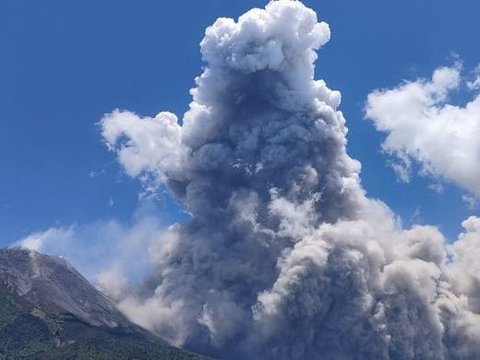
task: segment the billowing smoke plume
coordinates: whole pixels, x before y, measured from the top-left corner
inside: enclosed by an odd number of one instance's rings
[[[324,81],[313,78],[317,50],[330,39],[328,24],[318,21],[315,13],[297,1],[279,0],[245,14],[237,20],[221,18],[208,28],[200,47],[206,66],[191,92],[193,100],[180,125],[176,115],[163,112],[152,118],[141,118],[127,111],[114,111],[102,120],[103,135],[110,148],[116,152],[127,173],[151,184],[167,187],[191,214],[191,221],[172,226],[151,251],[157,271],[136,296],[127,296],[119,305],[132,319],[177,344],[224,359],[472,359],[480,353],[480,277],[472,258],[479,253],[480,219],[472,218],[464,222],[465,234],[450,248],[435,227],[417,226],[409,230],[401,230],[393,215],[383,203],[366,198],[359,181],[360,164],[346,154],[345,121],[339,109],[340,92],[329,90]]]

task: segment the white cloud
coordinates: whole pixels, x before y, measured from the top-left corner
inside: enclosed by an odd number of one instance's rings
[[[456,105],[449,98],[453,91],[460,90],[463,82],[460,64],[449,67],[442,67],[435,70],[431,79],[421,79],[405,82],[391,89],[376,90],[369,94],[366,105],[366,117],[372,120],[379,131],[386,133],[386,138],[382,145],[383,149],[397,159],[395,167],[400,170],[402,180],[408,179],[411,172],[411,161],[420,164],[420,174],[452,182],[476,196],[480,196],[480,96],[475,93],[465,105]],[[478,78],[471,83],[470,88],[476,88]]]
[[[467,83],[468,88],[472,90],[480,89],[480,63],[475,69],[472,77]]]

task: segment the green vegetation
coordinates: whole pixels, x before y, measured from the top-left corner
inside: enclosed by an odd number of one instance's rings
[[[47,314],[21,297],[11,293],[4,287],[0,285],[0,360],[37,359],[80,359],[130,360],[137,359],[200,360],[205,358],[174,347],[144,330],[133,325],[129,327],[119,328],[93,327],[69,314]]]

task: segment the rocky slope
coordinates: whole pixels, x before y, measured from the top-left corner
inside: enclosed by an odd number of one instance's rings
[[[173,359],[185,359],[196,360],[205,358],[174,347],[128,321],[115,307],[112,301],[97,290],[77,271],[63,259],[40,254],[36,252],[19,248],[0,249],[0,359]]]

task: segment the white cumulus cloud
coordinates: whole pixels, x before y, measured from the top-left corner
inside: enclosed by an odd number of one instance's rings
[[[458,91],[478,88],[478,77],[464,85],[466,80],[462,75],[461,65],[457,64],[449,67],[441,67],[435,70],[430,79],[417,79],[413,81],[407,81],[393,88],[376,90],[369,94],[365,109],[367,118],[371,119],[378,130],[386,134],[386,138],[382,145],[384,150],[396,158],[394,166],[402,179],[408,180],[412,170],[412,164],[419,164],[421,174],[454,183],[466,190],[476,197],[480,197],[480,95],[474,92],[469,94],[469,98],[466,104],[457,104],[450,99]]]

